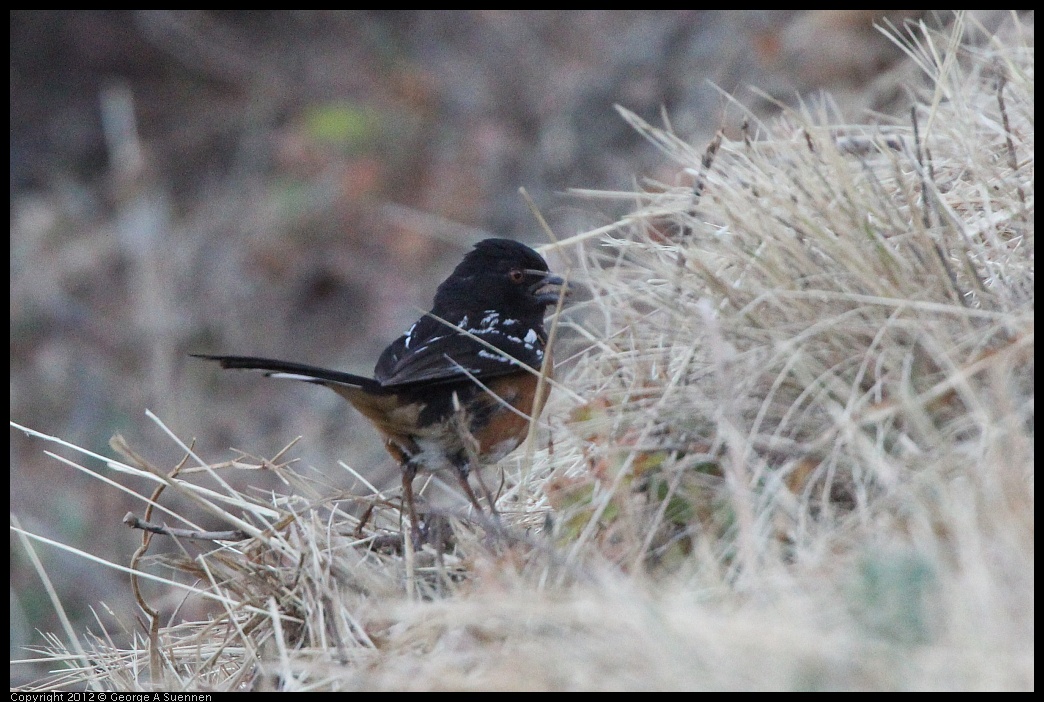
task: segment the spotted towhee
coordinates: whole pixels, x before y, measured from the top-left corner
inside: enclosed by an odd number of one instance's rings
[[[494,463],[513,451],[527,435],[533,413],[540,411],[550,389],[549,382],[542,382],[542,398],[536,400],[541,373],[549,377],[552,366],[543,320],[547,307],[556,303],[565,290],[564,280],[550,273],[546,262],[535,250],[509,239],[487,239],[478,243],[437,290],[432,309],[385,349],[377,361],[372,378],[285,361],[239,356],[196,355],[219,362],[222,368],[260,370],[270,377],[294,379],[327,386],[345,398],[378,429],[388,450],[402,468],[402,486],[414,543],[420,543],[420,529],[414,505],[412,483],[419,470],[451,469],[476,511],[482,511],[467,479],[475,463]]]

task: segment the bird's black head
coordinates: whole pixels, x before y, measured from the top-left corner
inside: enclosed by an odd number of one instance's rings
[[[449,277],[438,287],[432,312],[444,318],[453,317],[454,313],[497,309],[502,313],[524,318],[536,316],[541,319],[547,307],[557,302],[563,281],[550,273],[546,262],[534,249],[513,240],[493,238],[481,241],[464,258]]]

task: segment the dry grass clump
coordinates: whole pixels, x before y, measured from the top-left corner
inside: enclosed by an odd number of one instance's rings
[[[623,195],[637,202],[631,216],[560,243],[581,253],[573,275],[591,291],[564,325],[579,350],[562,374],[547,414],[551,442],[537,442],[509,461],[500,502],[505,532],[455,520],[447,552],[399,553],[385,537],[398,531],[396,501],[379,494],[353,501],[279,466],[292,497],[233,494],[220,486],[203,489],[197,481],[165,478],[132,456],[119,469],[151,476],[248,538],[168,555],[163,560],[191,578],[196,618],[143,593],[144,627],[122,634],[92,635],[79,653],[51,638],[48,655],[69,667],[39,688],[72,683],[121,690],[332,689],[1031,689],[1033,685],[1033,28],[1015,28],[1002,41],[964,42],[960,20],[952,37],[920,33],[908,50],[933,80],[906,124],[868,127],[830,125],[824,115],[793,114],[736,142],[720,138],[702,152],[628,115],[677,165],[678,180]]]
[[[1032,51],[965,48],[958,57],[937,58],[938,37],[910,49],[932,75],[935,91],[912,111],[912,124],[881,127],[822,126],[793,113],[757,140],[715,141],[703,155],[629,114],[628,118],[680,165],[679,185],[650,184],[631,217],[595,233],[601,240],[588,274],[595,294],[586,328],[593,345],[569,382],[591,401],[573,414],[587,471],[549,487],[569,503],[581,492],[599,518],[576,520],[580,540],[594,537],[596,521],[635,559],[668,551],[682,539],[702,538],[733,571],[755,571],[762,559],[796,558],[821,535],[837,536],[838,520],[910,530],[912,514],[887,507],[941,480],[976,480],[984,500],[1024,501],[1032,450],[1033,248],[1032,244],[1033,106],[1028,88],[1032,85]],[[618,514],[635,486],[649,492],[654,522]]]

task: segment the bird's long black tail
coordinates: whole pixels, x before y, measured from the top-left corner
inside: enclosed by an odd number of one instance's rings
[[[194,357],[218,362],[224,369],[241,369],[262,371],[266,376],[291,379],[320,384],[358,387],[371,392],[381,389],[379,383],[374,379],[348,373],[287,361],[255,357],[196,354],[189,354]]]

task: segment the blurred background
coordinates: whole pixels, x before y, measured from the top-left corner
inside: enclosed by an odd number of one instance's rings
[[[903,111],[923,79],[874,23],[921,21],[939,27],[951,17],[915,11],[729,12],[111,12],[17,11],[10,14],[11,419],[110,457],[109,440],[116,433],[165,471],[183,455],[144,413],[151,410],[209,461],[232,459],[231,447],[269,458],[297,435],[304,440],[287,456],[324,470],[342,460],[369,477],[391,468],[375,436],[337,395],[307,386],[221,371],[186,356],[193,352],[272,356],[368,374],[380,350],[428,307],[436,285],[475,241],[487,236],[511,237],[537,246],[547,241],[518,189],[525,187],[559,238],[610,222],[625,212],[621,206],[568,193],[570,188],[632,191],[646,177],[672,185],[676,169],[622,120],[614,104],[660,126],[665,114],[677,135],[701,149],[719,128],[737,138],[743,121],[771,117],[783,105],[811,104],[834,121],[886,119]],[[125,565],[141,540],[120,519],[142,505],[42,454],[56,447],[11,430],[11,511],[28,530]],[[78,632],[96,626],[90,608],[103,601],[118,613],[135,611],[126,576],[44,546],[36,547]],[[11,537],[11,657],[59,626],[38,577]],[[989,29],[1007,17],[999,11],[973,15]],[[258,489],[281,489],[272,475],[251,477]],[[141,491],[150,490],[96,464],[92,467]],[[551,258],[552,269],[564,270],[569,261]],[[328,480],[350,486],[344,472]],[[32,672],[20,666],[11,683]]]

